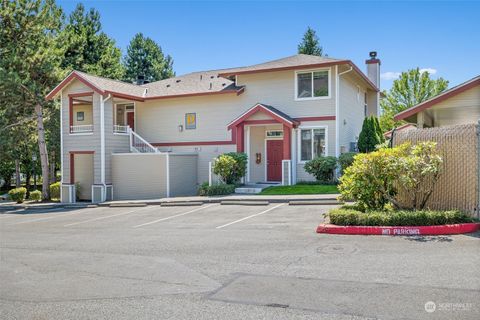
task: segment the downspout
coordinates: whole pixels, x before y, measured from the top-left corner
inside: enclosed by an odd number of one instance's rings
[[[336,118],[335,116],[336,133],[335,138],[336,142],[335,155],[338,159],[340,151],[340,141],[339,137],[340,131],[340,125],[339,112],[340,108],[339,104],[340,90],[340,76],[347,73],[352,71],[353,67],[351,65],[349,69],[344,71],[340,73],[338,73],[338,65],[335,66],[336,82],[336,90],[335,109]]]

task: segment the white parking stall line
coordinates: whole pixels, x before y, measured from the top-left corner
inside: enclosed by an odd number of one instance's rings
[[[125,212],[115,214],[106,216],[103,216],[95,218],[77,222],[71,223],[64,225],[64,227],[75,226],[73,225],[78,225],[91,222],[102,220],[119,216],[125,215],[143,210],[151,208],[148,206],[146,207],[144,207],[132,210]]]
[[[167,217],[159,219],[145,223],[133,226],[133,228],[136,228],[164,221],[178,217],[193,213],[210,207],[215,205],[216,204],[211,204],[206,206],[198,208],[182,213]]]
[[[29,223],[41,221],[48,220],[56,218],[59,218],[72,215],[81,213],[84,214],[88,212],[89,213],[96,210],[97,208],[94,209],[85,211],[81,209],[75,210],[74,212],[64,213],[62,215],[62,213],[51,215],[47,217],[43,217],[26,221],[22,221],[10,224],[8,225],[15,225]],[[60,209],[58,210],[52,212],[57,212],[62,210]],[[44,213],[47,214],[49,213]]]
[[[216,229],[220,229],[234,224],[252,218],[266,213],[271,211],[284,205],[286,203],[282,203],[280,204],[265,210],[259,213],[254,214],[232,222],[216,227]]]

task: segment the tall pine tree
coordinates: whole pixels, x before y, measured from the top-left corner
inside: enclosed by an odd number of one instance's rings
[[[114,40],[110,38],[103,32],[98,11],[92,8],[86,13],[85,8],[81,2],[70,15],[67,23],[58,40],[64,45],[65,52],[61,67],[67,70],[77,70],[82,71],[96,75],[116,79],[122,79],[124,74],[123,67],[121,63],[121,51],[115,44]]]
[[[160,46],[149,37],[144,37],[142,33],[137,33],[131,41],[127,49],[127,54],[124,60],[125,70],[125,74],[124,81],[135,82],[138,76],[141,75],[150,82],[156,81],[169,78],[175,75],[172,65],[173,65],[173,60],[169,55],[165,56]]]
[[[321,56],[323,55],[323,50],[322,46],[319,45],[319,40],[314,29],[310,28],[309,26],[303,37],[302,41],[298,46],[298,52],[299,54],[303,54]]]

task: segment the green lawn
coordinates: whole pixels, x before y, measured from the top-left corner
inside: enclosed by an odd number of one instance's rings
[[[309,194],[338,194],[337,185],[305,185],[297,184],[299,185],[285,186],[275,186],[269,187],[263,190],[259,195],[286,195]]]

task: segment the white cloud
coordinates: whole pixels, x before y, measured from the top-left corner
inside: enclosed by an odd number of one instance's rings
[[[437,73],[437,69],[431,68],[424,68],[420,69],[421,74],[422,73],[427,72],[432,75],[433,75]]]
[[[401,72],[386,72],[381,74],[380,76],[382,80],[393,80],[398,79],[401,74]]]

